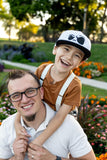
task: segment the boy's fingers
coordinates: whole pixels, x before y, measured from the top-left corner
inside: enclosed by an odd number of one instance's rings
[[[29,146],[31,148],[34,150],[37,150],[42,152],[43,151],[43,147],[37,145],[32,143],[30,143]]]

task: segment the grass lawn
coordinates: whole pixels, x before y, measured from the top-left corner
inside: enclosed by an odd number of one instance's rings
[[[82,96],[86,96],[88,93],[89,96],[94,95],[95,95],[100,98],[103,97],[107,96],[107,90],[97,88],[86,85],[82,85]]]

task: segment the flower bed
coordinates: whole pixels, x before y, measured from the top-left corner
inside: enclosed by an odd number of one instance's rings
[[[90,62],[92,61],[88,62],[83,62],[79,67],[74,69],[73,71],[77,76],[81,76],[86,77],[90,79],[92,78],[101,76],[101,75],[104,71],[104,65],[102,63]]]
[[[17,112],[16,111],[16,110],[10,102],[7,94],[6,95],[7,96],[2,96],[4,97],[0,98],[0,123],[6,118],[11,115]],[[6,94],[2,94],[4,95]]]
[[[92,95],[91,97],[85,96],[87,97],[83,97],[83,99],[81,101],[81,106],[79,108],[78,116],[78,120],[88,137],[89,140],[96,154],[101,155],[99,154],[106,153],[107,151],[107,144],[106,140],[107,134],[107,122],[106,124],[107,118],[107,98],[105,101],[105,97],[103,102],[102,104],[102,100],[100,105],[96,103],[99,102],[100,104],[100,102],[96,96]]]
[[[96,157],[96,160],[107,160],[107,153],[103,154],[102,154],[98,157]]]

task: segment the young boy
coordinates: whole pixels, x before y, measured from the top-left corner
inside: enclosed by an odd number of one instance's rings
[[[43,81],[44,95],[44,100],[49,106],[55,110],[57,110],[56,115],[50,122],[46,130],[33,141],[33,143],[40,145],[42,145],[60,126],[64,120],[67,114],[74,110],[76,106],[79,107],[81,99],[81,83],[77,76],[75,76],[72,72],[72,70],[80,65],[82,61],[83,61],[90,57],[91,53],[90,51],[91,49],[91,43],[90,41],[82,32],[73,30],[68,30],[63,32],[62,32],[53,49],[53,54],[56,55],[55,58],[55,63],[52,64],[49,69]],[[58,99],[62,98],[61,102],[61,105],[57,106],[58,104],[56,103],[58,95],[62,87],[65,83],[66,81],[66,83],[65,87],[69,82],[67,81],[69,77],[72,78],[72,80],[66,89],[63,96],[61,97],[59,94],[60,98]],[[48,64],[43,64],[38,67],[36,71],[36,74],[39,79],[41,79],[41,74]],[[23,132],[23,134],[26,134],[25,130],[20,127],[18,123],[19,119],[17,115],[16,123],[16,127],[17,133],[19,133]],[[74,77],[70,77],[71,73]]]

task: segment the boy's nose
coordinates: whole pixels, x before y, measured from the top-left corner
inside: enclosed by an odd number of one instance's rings
[[[73,52],[72,51],[66,55],[68,59],[72,59],[73,57]]]

